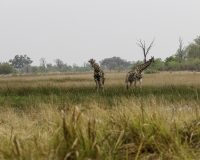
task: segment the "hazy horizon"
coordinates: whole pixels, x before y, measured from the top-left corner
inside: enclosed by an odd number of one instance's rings
[[[45,0],[41,1],[37,0],[32,1],[18,0],[1,0],[0,3],[0,51],[1,57],[0,62],[5,62],[13,59],[15,55],[28,55],[33,61],[32,65],[40,65],[40,58],[45,58],[47,62],[54,64],[54,59],[60,59],[65,63],[69,65],[76,64],[80,66],[85,62],[92,58],[98,62],[106,58],[119,57],[128,61],[132,61],[143,60],[143,54],[141,49],[136,44],[140,39],[146,42],[147,47],[155,37],[154,45],[151,49],[147,57],[148,60],[151,56],[164,59],[176,53],[179,45],[179,37],[182,38],[185,46],[192,42],[199,34],[200,23],[197,19],[200,15],[199,9],[200,1],[194,0],[147,1],[131,1],[109,0],[95,1],[91,0],[79,1],[65,1],[57,0],[59,1]]]

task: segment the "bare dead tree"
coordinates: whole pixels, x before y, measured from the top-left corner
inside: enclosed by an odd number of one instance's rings
[[[40,61],[40,66],[42,66],[45,70],[46,66],[46,62],[45,58],[41,58]]]
[[[61,69],[62,68],[64,64],[63,61],[62,61],[59,59],[55,59],[54,61],[59,69]]]
[[[144,62],[146,62],[146,58],[148,53],[149,53],[149,51],[153,45],[154,41],[155,37],[147,49],[146,50],[146,45],[144,40],[143,44],[141,40],[137,40],[139,41],[139,43],[135,43],[140,47],[141,47],[141,48],[143,52],[144,58]]]
[[[179,47],[177,51],[176,55],[177,59],[178,57],[179,63],[182,63],[183,60],[186,56],[186,50],[184,46],[183,45],[183,40],[180,36],[179,41]]]

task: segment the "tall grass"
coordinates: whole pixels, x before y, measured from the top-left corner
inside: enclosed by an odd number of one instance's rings
[[[138,88],[125,91],[124,82],[125,73],[111,73],[106,75],[105,92],[96,92],[94,82],[91,75],[61,75],[14,77],[1,77],[0,83],[0,159],[110,159],[200,159],[200,151],[199,147],[200,141],[199,95],[200,91],[199,83],[200,75],[192,73],[162,73],[143,76],[143,86],[142,91]]]

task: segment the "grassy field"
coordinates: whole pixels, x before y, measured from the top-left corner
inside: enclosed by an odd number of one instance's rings
[[[14,159],[18,160],[28,159],[33,160],[38,159],[51,160],[70,159],[84,160],[95,159],[101,160],[128,159],[171,160],[181,160],[185,159],[190,160],[200,159],[200,96],[200,73],[186,72],[166,72],[154,74],[143,74],[143,87],[140,91],[138,83],[136,90],[130,89],[125,91],[125,80],[126,72],[114,72],[106,73],[105,89],[104,94],[102,91],[96,92],[93,77],[93,72],[82,74],[69,74],[21,76],[0,76],[0,159]]]

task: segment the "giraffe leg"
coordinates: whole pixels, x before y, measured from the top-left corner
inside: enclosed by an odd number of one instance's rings
[[[101,80],[101,87],[104,93],[104,77],[102,77]]]
[[[125,87],[128,91],[128,81],[129,83],[128,79],[128,75],[127,74],[125,81]]]
[[[136,89],[136,84],[137,80],[135,80],[134,83],[134,89]]]
[[[98,90],[99,88],[102,89],[101,80],[96,81],[98,82]]]
[[[97,92],[98,90],[98,83],[97,79],[95,79],[96,87]]]
[[[104,86],[101,86],[102,91],[104,92]]]
[[[130,88],[132,88],[132,85],[133,81],[130,81]]]
[[[128,91],[128,81],[125,81],[125,86]]]
[[[102,83],[104,87],[105,78],[105,74],[103,72],[102,77]]]
[[[104,75],[102,80],[103,86],[103,92],[104,90],[104,85],[105,81],[105,77]]]
[[[142,78],[139,80],[140,84],[140,89],[142,89]]]
[[[104,86],[101,78],[99,82],[98,80],[99,85],[99,89],[100,87],[104,93]]]
[[[102,83],[101,87],[103,92],[104,92],[104,85]]]

